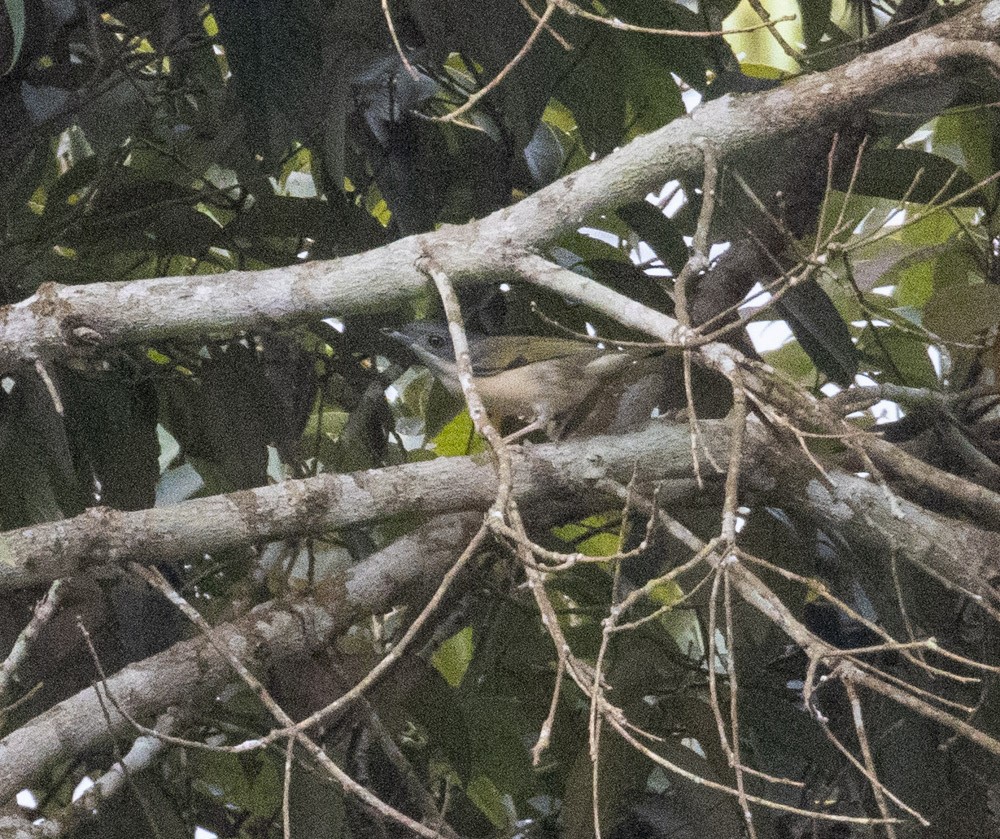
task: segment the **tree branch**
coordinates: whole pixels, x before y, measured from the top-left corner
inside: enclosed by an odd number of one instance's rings
[[[375,299],[387,308],[417,294],[427,283],[416,262],[423,253],[433,253],[443,271],[459,285],[484,282],[510,275],[504,266],[577,228],[589,215],[638,200],[670,179],[699,175],[702,167],[701,145],[709,141],[720,157],[833,124],[898,89],[961,73],[969,63],[1000,63],[1000,0],[970,3],[949,20],[877,52],[864,55],[833,70],[803,77],[771,92],[720,98],[517,203],[479,221],[412,237],[360,255],[257,272],[228,272],[210,277],[172,277],[130,282],[66,286],[45,283],[31,298],[0,310],[0,373],[27,362],[92,355],[101,348],[288,324],[334,314],[370,311]]]
[[[71,519],[0,533],[0,592],[74,575],[95,562],[124,562],[140,556],[146,563],[175,561],[190,556],[316,533],[407,513],[430,515],[460,511],[486,512],[495,500],[499,482],[493,467],[470,457],[454,457],[344,475],[332,474],[136,512],[93,509]],[[807,502],[810,516],[858,544],[893,548],[933,576],[993,603],[997,598],[987,582],[1000,572],[1000,534],[932,512],[906,500],[887,497],[885,488],[836,468],[827,468],[824,481],[811,467],[774,444],[761,427],[751,424],[741,470],[742,488],[797,507]],[[581,511],[607,508],[609,500],[594,488],[602,479],[628,485],[634,474],[638,487],[661,482],[661,503],[696,492],[687,426],[659,421],[641,432],[513,448],[514,497],[537,528],[554,523],[563,514],[579,518]],[[721,461],[727,457],[730,427],[723,421],[704,421],[704,445]]]

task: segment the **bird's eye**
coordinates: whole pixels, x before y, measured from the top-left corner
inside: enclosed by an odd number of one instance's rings
[[[441,335],[431,334],[427,339],[430,346],[435,349],[441,348],[445,344],[445,340]]]

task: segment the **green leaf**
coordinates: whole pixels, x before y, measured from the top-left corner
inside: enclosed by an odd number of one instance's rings
[[[932,244],[946,242],[955,235],[963,232],[960,224],[953,213],[946,211],[937,211],[915,221],[909,221],[895,234],[901,242],[922,247]]]
[[[50,218],[58,214],[66,212],[68,207],[72,207],[76,202],[71,199],[95,180],[100,171],[100,162],[96,155],[81,158],[49,188],[45,200],[45,215]]]
[[[831,22],[830,18],[832,6],[832,0],[799,0],[799,6],[801,13],[803,36],[807,46],[815,46],[831,27]]]
[[[926,204],[947,200],[972,187],[974,182],[968,173],[957,168],[954,163],[941,156],[911,149],[898,148],[894,149],[877,149],[866,152],[861,170],[854,185],[854,193],[896,200],[908,194],[908,201]],[[852,172],[849,167],[838,167],[833,188],[843,191],[847,191]],[[959,202],[966,205],[979,205],[983,200],[974,193]]]
[[[602,823],[609,826],[620,820],[622,813],[627,812],[644,792],[647,778],[652,765],[649,759],[634,750],[620,737],[601,736],[600,744],[598,801]],[[593,816],[593,760],[587,745],[583,744],[570,766],[566,781],[561,819],[563,830],[560,835],[566,839],[592,839],[595,835]]]
[[[865,331],[860,340],[866,360],[874,365],[880,372],[879,380],[914,387],[935,388],[938,384],[937,376],[927,351],[926,341],[914,336],[897,330],[878,328],[877,339],[870,329]]]
[[[1000,122],[991,108],[968,108],[941,115],[934,121],[934,130],[931,137],[932,150],[964,168],[974,180],[981,180],[993,174],[997,168],[997,153],[995,141],[1000,129]],[[987,188],[991,193],[995,193],[995,184]]]
[[[282,793],[282,776],[272,758],[264,753],[247,753],[239,755],[199,751],[192,754],[191,759],[198,772],[195,785],[213,797],[259,816],[269,817],[281,807]]]
[[[662,211],[648,202],[642,201],[624,205],[617,210],[618,216],[636,232],[653,250],[662,262],[676,274],[682,269],[688,258],[689,251],[680,231]]]
[[[486,450],[485,440],[476,433],[473,422],[467,410],[463,410],[444,426],[438,434],[433,439],[434,451],[443,456],[463,456],[477,453]]]
[[[612,525],[617,528],[620,518],[619,512],[592,515],[578,522],[571,522],[564,525],[556,526],[551,529],[552,534],[562,541],[573,544],[597,531]]]
[[[857,352],[846,324],[828,296],[815,281],[808,282],[790,287],[782,298],[775,303],[775,310],[785,318],[799,342],[820,371],[832,380],[845,386],[849,384],[857,371],[858,361]]]
[[[627,35],[620,40],[625,90],[628,97],[628,113],[631,123],[627,138],[647,133],[665,125],[686,112],[679,87],[671,75],[671,66],[663,60],[665,51],[660,43],[651,43],[647,40]]]
[[[744,62],[740,64],[740,70],[744,75],[753,79],[761,79],[771,81],[777,81],[784,78],[785,74],[780,68],[766,64]]]
[[[431,660],[433,665],[452,688],[456,688],[460,686],[474,654],[473,630],[471,626],[467,626],[444,641],[432,655]]]
[[[609,153],[621,141],[626,129],[626,100],[621,94],[619,83],[620,71],[612,36],[602,30],[595,37],[584,57],[572,73],[568,74],[556,93],[557,97],[571,112],[587,149],[602,155]]]
[[[596,557],[611,556],[619,552],[621,548],[621,541],[619,536],[615,533],[604,532],[595,535],[581,542],[577,546],[577,550],[584,555]]]
[[[679,90],[670,72],[679,69],[677,58],[684,56],[691,59],[684,75],[698,76],[698,71],[692,72],[690,66],[697,63],[696,58],[688,56],[681,41],[674,40],[671,50],[664,50],[662,39],[613,31],[606,27],[599,28],[573,72],[567,74],[555,95],[572,113],[582,138],[589,149],[603,155],[632,136],[653,130],[686,113]],[[688,28],[677,23],[680,18],[691,19],[697,17],[676,4],[668,4],[669,28]],[[630,3],[616,3],[612,13],[618,14],[619,8]],[[631,19],[627,9],[621,19]],[[649,14],[641,21],[649,26]]]
[[[669,278],[655,277],[647,274],[629,261],[611,260],[590,260],[585,266],[597,281],[655,310],[672,314],[674,310],[674,300],[665,289],[673,283]],[[612,319],[595,314],[588,313],[587,320],[594,325],[600,335],[610,338],[620,337],[629,338],[633,335]]]
[[[512,697],[493,693],[478,693],[465,696],[462,706],[471,734],[473,777],[485,774],[502,793],[520,798],[534,787],[534,775],[527,746],[537,734],[537,725],[545,711],[540,707],[528,717],[523,688],[522,695]]]
[[[967,244],[963,237],[956,235],[954,246],[934,260],[932,267],[933,282],[935,289],[942,289],[952,286],[975,286],[980,283],[984,272],[983,266],[973,251]]]
[[[685,593],[675,580],[670,580],[666,582],[654,585],[649,592],[649,596],[658,603],[665,606],[670,606],[675,604],[683,598]]]
[[[655,82],[657,78],[646,69],[652,66],[665,73],[675,73],[697,89],[704,89],[706,70],[713,68],[712,49],[708,41],[674,37],[665,43],[663,36],[632,33],[623,33],[628,43],[639,45],[648,53],[646,60],[649,64],[637,63],[637,70]],[[705,16],[701,7],[695,12],[679,3],[666,3],[659,0],[608,0],[603,4],[611,15],[621,20],[655,28],[694,31],[705,29]],[[736,0],[722,0],[715,4],[720,21],[736,4]],[[629,84],[636,83],[630,77]]]
[[[0,69],[0,75],[5,75],[11,71],[19,60],[23,47],[26,30],[26,12],[23,0],[4,0],[13,42],[10,59],[5,67]]]
[[[1000,286],[981,284],[972,286],[954,285],[939,289],[927,304],[924,321],[927,328],[945,340],[958,341],[967,341],[983,331],[1000,324]]]
[[[896,264],[902,266],[888,271],[882,278],[888,282],[894,281],[896,287],[892,297],[899,306],[923,307],[930,297],[934,290],[933,271],[933,261],[928,259],[921,259],[918,252],[912,262],[910,257],[904,257]]]
[[[543,121],[568,135],[576,132],[577,127],[573,117],[572,112],[556,100],[550,100],[543,114]]]
[[[331,837],[344,835],[344,824],[347,818],[343,792],[310,769],[296,765],[293,769],[289,799],[289,806],[292,835],[297,839],[327,839]]]
[[[101,484],[101,502],[116,509],[136,510],[153,506],[159,475],[159,439],[157,433],[157,394],[149,381],[134,385],[120,375],[84,376],[65,370],[58,379],[65,406],[65,426],[69,434],[81,485],[96,479]]]
[[[73,455],[63,419],[55,410],[48,390],[37,376],[26,374],[19,376],[9,395],[0,387],[0,479],[0,530],[77,515],[86,505],[89,495],[78,483],[74,470]]]
[[[497,829],[510,827],[516,822],[516,816],[511,812],[512,806],[509,796],[504,795],[499,791],[490,778],[484,775],[478,775],[467,784],[466,791],[467,795],[493,825]]]
[[[767,363],[791,377],[797,383],[806,387],[811,387],[816,383],[817,375],[816,369],[812,361],[797,341],[792,340],[787,342],[778,349],[764,353],[764,359]]]

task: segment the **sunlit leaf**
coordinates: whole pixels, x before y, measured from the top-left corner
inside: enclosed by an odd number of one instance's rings
[[[473,632],[472,627],[468,626],[460,630],[440,644],[431,657],[433,665],[452,688],[456,688],[460,686],[474,654]]]

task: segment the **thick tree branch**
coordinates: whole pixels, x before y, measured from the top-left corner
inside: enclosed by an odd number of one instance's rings
[[[495,500],[499,482],[492,466],[471,458],[439,458],[433,461],[342,475],[326,475],[144,511],[93,510],[71,519],[0,533],[0,590],[19,588],[78,573],[97,562],[122,562],[139,557],[145,562],[161,562],[330,530],[410,512],[431,515],[462,510],[485,512]],[[741,467],[743,489],[796,508],[807,502],[809,515],[857,544],[892,549],[939,578],[994,603],[997,597],[987,582],[1000,572],[1000,534],[939,515],[899,498],[890,501],[884,488],[838,469],[827,469],[825,482],[804,459],[792,457],[755,425]],[[627,484],[635,471],[639,486],[666,481],[660,492],[662,504],[695,491],[687,426],[657,422],[641,432],[512,449],[515,498],[536,526],[557,522],[561,513],[578,518],[582,510],[604,509],[614,504],[594,489],[601,479]],[[726,422],[703,422],[704,441],[715,458],[725,461],[730,440]]]
[[[0,533],[0,590],[25,587],[78,573],[89,565],[140,559],[145,562],[162,562],[340,528],[411,512],[433,515],[463,510],[486,511],[495,500],[499,482],[492,465],[473,458],[439,458],[432,461],[346,474],[331,474],[130,513],[98,507],[70,519]],[[693,489],[686,428],[665,424],[649,433],[512,449],[517,500],[528,508],[541,501],[550,522],[561,513],[571,517],[606,501],[594,496],[591,485],[600,477],[628,481],[637,462],[642,481],[675,480]]]
[[[591,214],[638,200],[670,179],[699,175],[702,165],[701,145],[708,141],[721,157],[837,122],[895,90],[962,72],[968,64],[986,62],[1000,68],[1000,0],[971,4],[948,21],[830,71],[806,76],[771,92],[718,99],[523,200],[480,221],[409,238],[358,256],[263,271],[65,287],[47,283],[30,299],[0,311],[0,372],[27,362],[91,354],[100,348],[177,337],[220,334],[372,309],[373,300],[388,307],[417,293],[427,281],[416,265],[420,254],[432,252],[446,274],[457,284],[482,282],[509,274],[504,266],[577,227]]]

